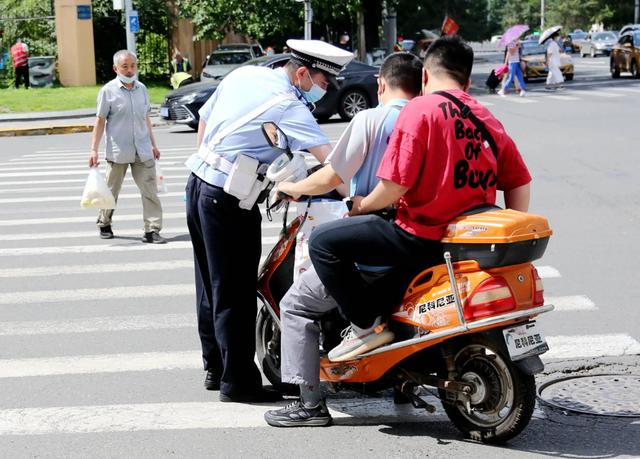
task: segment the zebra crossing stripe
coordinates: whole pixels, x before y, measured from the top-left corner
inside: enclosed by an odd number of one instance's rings
[[[82,355],[38,358],[12,359],[0,359],[0,378],[13,378],[105,373],[134,372],[169,370],[202,369],[201,350],[189,350],[188,351]],[[543,360],[609,357],[640,354],[640,343],[627,334],[605,334],[601,335],[553,336],[546,337],[550,350],[542,355]],[[173,319],[182,329],[186,316]],[[45,325],[40,324],[36,331],[41,330]]]
[[[613,93],[599,90],[592,90],[587,93],[591,96],[606,98],[615,98],[624,97],[624,95],[622,94]]]
[[[0,336],[23,336],[53,334],[69,334],[103,332],[170,329],[187,328],[196,328],[197,320],[195,313],[189,314],[170,314],[94,317],[83,319],[73,319],[42,321],[26,321],[0,322]]]
[[[153,298],[164,297],[189,296],[195,295],[195,288],[193,283],[187,284],[152,285],[130,286],[115,286],[107,288],[65,289],[0,293],[0,305],[13,305],[38,304],[58,302],[107,301],[118,299]]]
[[[201,429],[268,428],[264,420],[264,411],[281,407],[287,402],[276,404],[235,404],[216,402],[174,402],[172,403],[152,403],[87,406],[30,408],[6,409],[0,411],[0,435],[28,435],[147,431]],[[414,423],[449,422],[437,399],[433,397],[424,397],[436,407],[436,412],[431,414],[423,410],[414,408],[410,405],[396,406],[390,398],[381,399],[360,397],[354,398],[341,398],[329,397],[328,406],[335,424],[348,426],[377,425],[392,422]]]
[[[95,214],[87,214],[86,216],[74,217],[32,218],[34,219],[14,219],[0,220],[0,227],[7,226],[47,225],[73,223],[82,223],[95,222]],[[113,219],[118,222],[127,221],[138,221],[142,219],[141,214],[118,214]],[[186,218],[185,212],[166,213],[163,213],[163,220],[182,219]],[[277,222],[264,222],[262,225],[263,228],[281,228],[283,223]],[[292,215],[296,215],[296,210],[290,206],[289,215],[290,220]],[[264,208],[260,210],[264,215]]]
[[[561,276],[560,272],[555,268],[550,266],[536,266],[536,270],[537,270],[539,276],[544,279],[547,278],[560,278]]]
[[[0,204],[30,203],[76,201],[80,202],[80,196],[76,195],[69,196],[45,196],[31,197],[9,198],[0,198]],[[161,199],[169,197],[184,197],[184,191],[180,191],[178,192],[173,192],[163,193],[159,195]],[[140,199],[140,193],[130,193],[128,194],[120,194],[118,197],[118,201],[125,199]]]
[[[177,260],[160,261],[136,263],[104,263],[91,265],[87,264],[72,265],[40,266],[28,268],[4,268],[0,269],[0,278],[50,277],[51,276],[74,275],[115,273],[135,272],[166,271],[185,269],[193,267],[193,259],[179,259]]]
[[[580,98],[574,96],[564,95],[549,94],[544,97],[547,98],[564,101],[573,101],[580,100]]]
[[[555,305],[555,311],[594,311],[598,309],[595,304],[589,297],[582,295],[576,295],[572,296],[551,296],[545,298],[546,302]]]
[[[636,355],[640,354],[640,343],[632,337],[626,334],[599,334],[595,335],[559,336],[548,336],[546,337],[550,350],[541,356],[543,360],[560,359],[567,359],[590,358],[610,356]]]
[[[85,183],[87,178],[79,178],[77,179],[70,179],[40,180],[30,180],[8,181],[0,181],[0,185],[5,186],[11,186],[15,185],[24,186],[29,185],[52,184],[75,183]],[[165,180],[170,179],[182,179],[183,181],[188,177],[184,174],[179,175],[165,175]],[[132,180],[128,175],[125,179],[125,183]]]

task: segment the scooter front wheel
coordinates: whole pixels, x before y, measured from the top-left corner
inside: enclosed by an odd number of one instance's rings
[[[469,406],[459,401],[448,401],[446,392],[440,389],[440,395],[446,413],[454,425],[470,439],[487,443],[503,443],[518,435],[530,421],[535,405],[535,380],[533,376],[524,374],[513,363],[495,344],[480,337],[474,337],[456,354],[455,361],[457,373],[457,380],[465,382],[474,386]]]
[[[265,376],[277,391],[291,395],[298,395],[299,391],[297,385],[282,383],[281,379],[280,364],[281,360],[280,355],[280,328],[271,315],[262,300],[258,298],[258,305],[259,309],[256,322],[256,351],[257,359]]]

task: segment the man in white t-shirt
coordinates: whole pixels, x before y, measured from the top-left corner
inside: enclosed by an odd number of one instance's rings
[[[376,172],[401,108],[421,91],[422,62],[411,53],[395,53],[385,59],[381,67],[378,82],[378,95],[381,103],[378,107],[359,112],[353,119],[326,160],[324,167],[304,180],[296,183],[285,182],[278,184],[278,190],[295,198],[304,195],[314,196],[324,194],[337,188],[346,195],[367,195],[378,183]],[[265,419],[268,424],[281,427],[326,425],[332,422],[319,388],[319,321],[325,314],[338,306],[323,286],[316,273],[312,268],[301,274],[280,302],[282,335],[281,346],[282,360],[282,382],[300,385],[301,398],[279,410],[272,410],[265,413]]]

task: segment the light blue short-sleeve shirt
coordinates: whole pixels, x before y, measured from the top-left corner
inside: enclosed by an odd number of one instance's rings
[[[97,97],[97,116],[106,119],[106,160],[121,164],[134,163],[137,154],[142,161],[153,160],[152,146],[147,121],[147,117],[150,110],[150,103],[146,86],[138,81],[135,81],[132,89],[127,89],[117,77],[102,87]]]
[[[262,123],[270,121],[276,123],[287,136],[292,150],[302,150],[329,143],[328,139],[322,131],[308,108],[301,99],[301,94],[291,83],[284,69],[273,69],[255,66],[243,66],[234,71],[224,79],[215,92],[199,111],[200,119],[206,123],[202,144],[208,145],[219,131],[280,94],[293,94],[297,97],[280,102],[222,139],[215,149],[215,153],[233,163],[239,153],[258,159],[262,163],[271,163],[280,154],[267,144],[261,129]],[[189,158],[185,164],[193,173],[209,184],[222,187],[226,178],[226,174],[210,166],[197,153]]]
[[[395,99],[384,105],[380,105],[375,108],[362,111],[357,114],[345,130],[326,160],[332,167],[344,183],[350,183],[350,196],[366,196],[373,190],[378,183],[377,172],[379,164],[386,149],[400,110],[408,101],[404,99]]]

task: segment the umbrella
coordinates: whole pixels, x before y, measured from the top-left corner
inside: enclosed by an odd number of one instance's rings
[[[562,26],[558,25],[556,25],[545,30],[541,35],[539,39],[539,44],[543,43],[547,40],[555,33],[561,30]]]
[[[524,24],[519,24],[513,26],[506,30],[499,42],[500,44],[505,45],[511,42],[517,40],[525,31],[529,30],[529,26]]]

